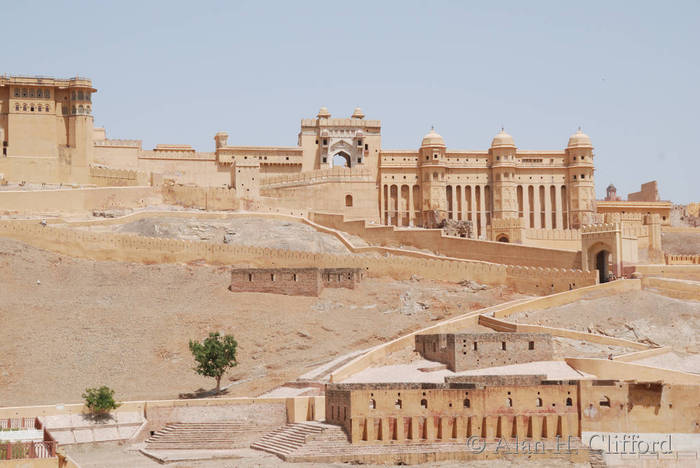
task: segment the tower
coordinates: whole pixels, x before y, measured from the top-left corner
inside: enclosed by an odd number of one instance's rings
[[[518,217],[518,211],[515,175],[516,169],[516,147],[511,136],[502,129],[493,139],[489,152],[492,170],[493,190],[493,217],[496,219],[513,219]],[[490,207],[487,206],[485,210],[489,211]]]
[[[434,227],[447,217],[446,173],[447,169],[446,156],[446,147],[443,138],[432,128],[429,133],[424,136],[419,152],[419,159],[421,187],[421,210],[424,227]]]
[[[568,202],[570,217],[570,228],[577,229],[583,225],[591,223],[595,209],[593,146],[588,135],[584,134],[579,127],[577,132],[570,137],[566,150],[566,154],[568,185]]]

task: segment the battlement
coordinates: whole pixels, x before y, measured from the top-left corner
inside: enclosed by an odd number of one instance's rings
[[[586,234],[604,232],[611,232],[620,231],[620,223],[603,223],[600,224],[585,225],[581,227],[581,234]]]
[[[363,180],[372,181],[372,174],[370,169],[364,168],[351,168],[335,167],[333,168],[316,170],[307,172],[264,177],[261,182],[261,188],[275,188],[283,186],[313,184],[317,183],[351,181]]]
[[[93,143],[94,146],[103,147],[123,147],[142,148],[142,140],[124,139],[105,139],[103,140],[95,140]]]

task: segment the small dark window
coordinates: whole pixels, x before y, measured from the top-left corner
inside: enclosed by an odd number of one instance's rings
[[[395,408],[397,409],[401,409],[402,407],[402,403],[401,399],[397,399],[395,402]]]
[[[319,142],[317,138],[315,141],[315,144],[318,144]]]
[[[529,341],[528,345],[528,349],[530,350],[534,350],[535,348],[535,342],[533,341]]]
[[[469,398],[465,398],[463,402],[463,407],[466,408],[470,408],[470,400]]]
[[[510,398],[506,398],[506,406],[508,407],[512,407],[512,399]]]
[[[599,406],[602,407],[611,407],[610,400],[607,396],[604,396],[602,400],[599,402]]]
[[[352,207],[353,205],[353,200],[352,195],[348,194],[345,198],[345,206],[348,207]]]
[[[322,160],[323,163],[327,163],[327,157],[323,157]]]
[[[365,144],[364,147],[365,150],[368,150],[368,144]]]
[[[538,397],[536,400],[536,407],[542,407],[543,403],[542,399]]]
[[[358,140],[358,145],[356,146],[361,147],[363,146],[362,140]]]
[[[292,276],[294,282],[295,281],[296,283],[297,279],[297,275],[295,272]]]
[[[273,273],[271,273],[270,277],[273,282],[275,281],[275,274]]]
[[[250,273],[249,272],[248,277],[249,282],[252,282],[253,280],[253,275],[254,274]]]
[[[376,401],[374,399],[370,399],[369,402],[369,409],[376,409]]]
[[[505,352],[506,348],[506,343],[504,340],[502,343],[502,350],[504,350]]]
[[[572,397],[571,399],[570,397],[566,399],[566,406],[572,406]]]
[[[323,145],[326,146],[328,145],[328,141],[327,139],[323,139]]]
[[[358,158],[358,164],[361,164],[362,162],[362,158]]]
[[[478,347],[477,342],[473,342],[473,350],[476,351],[478,350]]]
[[[425,409],[429,408],[428,407],[427,399],[421,399],[420,404],[421,408]]]

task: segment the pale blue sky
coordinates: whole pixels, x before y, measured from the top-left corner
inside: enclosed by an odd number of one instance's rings
[[[334,116],[349,116],[355,106],[361,106],[368,118],[382,119],[384,148],[416,148],[432,124],[454,149],[486,149],[502,124],[522,149],[563,149],[569,136],[580,124],[596,146],[596,191],[600,198],[611,181],[622,194],[638,190],[641,183],[657,178],[662,198],[678,202],[699,201],[700,55],[700,1],[649,2],[567,2],[365,1],[343,2],[183,2],[177,1],[53,2],[2,2],[4,48],[0,52],[0,73],[90,77],[98,91],[93,100],[96,125],[107,127],[108,137],[142,139],[147,149],[158,143],[187,143],[202,151],[212,151],[215,132],[228,130],[231,145],[295,145],[301,117],[313,117],[324,104]]]

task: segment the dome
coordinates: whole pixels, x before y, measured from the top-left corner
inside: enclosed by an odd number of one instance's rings
[[[317,115],[317,118],[330,118],[331,115],[326,107],[321,107]]]
[[[502,127],[500,132],[493,138],[491,145],[492,148],[507,147],[515,147],[514,141],[511,135],[507,134]]]
[[[353,115],[352,113],[351,118],[362,119],[366,116],[365,115],[359,106],[354,109]]]
[[[607,188],[606,190],[609,192],[612,191],[616,191],[616,187],[611,183]]]
[[[445,146],[445,142],[441,135],[435,132],[433,127],[430,132],[424,136],[420,147],[431,146]]]
[[[583,147],[593,147],[589,136],[583,133],[580,127],[577,132],[570,137],[568,143],[568,148]]]

